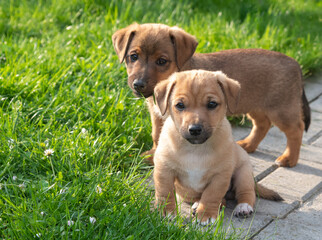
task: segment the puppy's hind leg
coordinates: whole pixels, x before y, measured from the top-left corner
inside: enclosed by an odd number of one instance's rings
[[[294,167],[297,163],[299,158],[300,150],[302,142],[302,138],[304,130],[304,123],[299,113],[287,115],[280,113],[276,119],[271,118],[273,122],[280,130],[284,132],[287,138],[287,145],[285,150],[283,154],[277,158],[275,162],[280,166],[285,167]]]
[[[244,139],[237,142],[237,143],[249,153],[254,152],[259,144],[265,136],[270,128],[271,126],[271,122],[269,118],[263,113],[258,111],[254,112],[251,112],[247,114],[248,118],[252,120],[253,126],[253,127],[250,134]]]

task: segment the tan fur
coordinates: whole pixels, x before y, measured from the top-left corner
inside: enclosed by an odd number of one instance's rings
[[[156,84],[166,79],[174,72],[195,69],[201,69],[213,71],[221,70],[229,77],[238,81],[241,87],[238,105],[228,105],[227,114],[231,115],[246,114],[253,121],[253,128],[249,136],[237,143],[248,152],[253,152],[265,136],[273,123],[284,132],[287,138],[287,146],[285,151],[276,161],[279,165],[292,167],[297,164],[302,140],[303,130],[308,128],[310,121],[310,111],[302,84],[302,76],[300,66],[295,60],[280,53],[259,49],[243,49],[227,50],[209,54],[194,54],[198,43],[195,38],[181,29],[160,24],[134,24],[116,32],[113,36],[113,44],[121,62],[126,61],[128,77],[128,83],[136,95],[148,98],[148,103],[152,124],[153,149],[148,153],[152,154],[156,148],[163,121],[153,110],[153,100],[152,95]],[[135,61],[130,60],[133,53],[138,57]],[[138,87],[134,88],[134,83],[140,83]],[[229,89],[227,95],[231,94]]]
[[[166,203],[165,213],[175,213],[175,193],[188,202],[199,202],[196,212],[201,223],[207,223],[208,219],[216,219],[222,201],[232,182],[233,190],[238,203],[246,203],[252,208],[255,202],[255,185],[252,172],[252,168],[247,153],[233,141],[230,124],[225,116],[227,109],[227,103],[233,103],[238,99],[240,87],[237,81],[227,78],[222,72],[211,72],[200,70],[175,73],[167,80],[157,85],[155,89],[156,100],[162,114],[168,113],[169,117],[165,121],[154,157],[154,177],[156,196],[156,206]],[[192,125],[202,125],[202,132],[196,136],[189,134]],[[268,191],[265,192],[268,199],[277,194]],[[207,108],[210,102],[218,103],[215,108]],[[178,110],[177,103],[184,104],[184,110]],[[263,188],[259,187],[261,194]]]

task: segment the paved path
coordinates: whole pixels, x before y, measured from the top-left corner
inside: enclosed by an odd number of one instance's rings
[[[272,127],[267,135],[259,146],[258,150],[250,155],[254,170],[254,173],[258,181],[264,185],[278,192],[286,200],[282,202],[274,202],[261,199],[257,200],[255,217],[244,220],[230,216],[235,205],[230,202],[225,210],[226,228],[240,228],[242,239],[245,234],[256,240],[269,239],[292,239],[296,240],[305,239],[322,239],[322,77],[306,80],[305,85],[306,94],[310,103],[312,114],[312,120],[308,132],[304,134],[299,163],[293,168],[277,168],[274,164],[274,160],[283,152],[286,145],[286,137],[278,128]],[[250,128],[233,127],[233,132],[235,139],[238,140],[248,135]],[[182,211],[188,213],[190,208],[187,204],[186,206],[182,206]]]

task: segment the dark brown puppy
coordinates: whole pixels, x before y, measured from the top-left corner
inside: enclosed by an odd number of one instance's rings
[[[265,136],[273,123],[284,132],[287,138],[287,146],[285,151],[276,161],[280,166],[294,167],[298,161],[303,132],[308,129],[310,122],[310,109],[304,92],[300,65],[293,59],[280,53],[261,49],[243,49],[227,50],[209,54],[194,54],[198,43],[194,37],[177,27],[171,27],[160,24],[133,24],[125,28],[117,31],[112,37],[114,46],[121,62],[126,61],[129,85],[137,96],[143,96],[148,99],[149,110],[151,115],[153,146],[150,152],[152,154],[156,148],[163,121],[161,117],[155,112],[152,94],[157,83],[168,78],[173,72],[195,69],[202,69],[212,71],[220,70],[240,83],[241,89],[238,105],[227,108],[227,115],[247,114],[254,124],[249,136],[238,142],[247,152],[255,151],[260,142]]]

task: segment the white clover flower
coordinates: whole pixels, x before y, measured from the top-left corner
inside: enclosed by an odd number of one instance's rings
[[[23,184],[19,184],[18,187],[22,189],[23,190],[24,190],[26,186],[25,183],[21,183]]]
[[[15,143],[13,139],[10,138],[8,141],[9,148],[12,149],[13,149],[14,145],[14,143]]]
[[[53,149],[48,149],[44,151],[44,155],[47,157],[49,157],[53,155],[54,151]]]
[[[67,25],[66,30],[71,30],[72,28],[72,26],[68,26]]]
[[[86,134],[87,132],[88,131],[84,128],[82,128],[81,131],[82,134]]]
[[[59,194],[62,194],[66,192],[66,189],[61,189],[59,192]]]
[[[89,218],[91,224],[94,224],[96,222],[96,218],[92,217]]]
[[[41,233],[37,233],[34,237],[40,238],[41,237]]]
[[[40,216],[44,216],[45,213],[43,211],[39,213],[42,215]]]
[[[70,220],[69,219],[67,223],[69,227],[70,226],[74,225],[74,221]]]
[[[98,186],[97,184],[96,188],[96,192],[99,194],[103,193],[102,192],[102,189],[99,184]]]
[[[14,182],[15,181],[17,180],[17,176],[13,176],[12,178]]]

